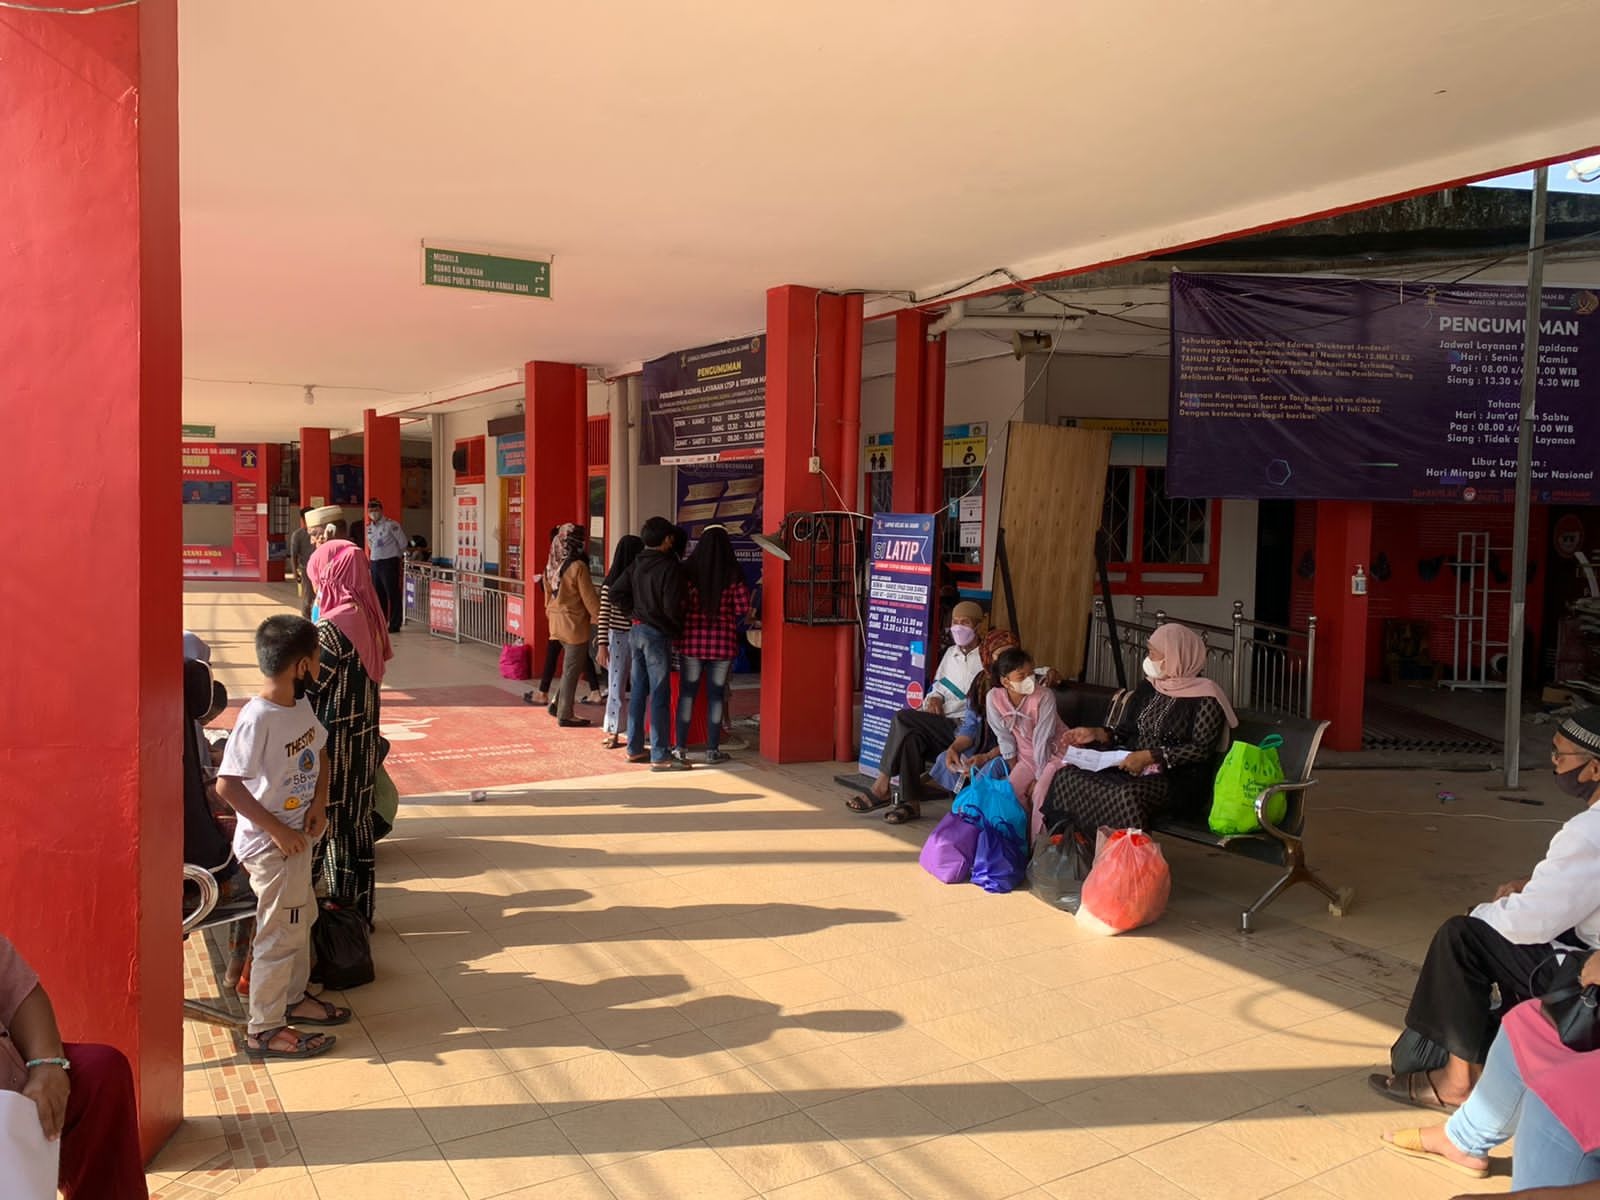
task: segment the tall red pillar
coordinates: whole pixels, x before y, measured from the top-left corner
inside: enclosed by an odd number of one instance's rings
[[[1316,501],[1314,611],[1317,618],[1317,647],[1312,715],[1332,722],[1325,743],[1334,750],[1359,750],[1362,744],[1368,627],[1367,597],[1352,592],[1352,579],[1358,566],[1368,567],[1372,543],[1372,507],[1369,502]]]
[[[946,367],[946,334],[926,340],[926,366],[923,382],[924,398],[921,409],[922,427],[918,473],[920,500],[915,512],[935,513],[944,505],[943,482],[943,453]]]
[[[369,505],[374,498],[382,501],[386,516],[398,521],[403,519],[403,497],[401,484],[400,423],[398,417],[378,415],[375,410],[367,409],[363,416],[363,465],[365,502]]]
[[[842,433],[845,362],[845,297],[798,286],[783,286],[768,291],[764,512],[770,524],[785,514],[838,508],[820,475],[810,474],[809,459],[816,454],[829,478],[837,480],[843,469]],[[785,623],[785,563],[770,554],[763,559],[761,755],[776,762],[823,761],[834,758],[834,723],[829,698],[835,697],[835,675],[842,667],[834,628]]]
[[[928,400],[926,384],[928,365],[927,343],[928,315],[918,310],[901,310],[896,315],[896,346],[894,388],[894,425],[893,432],[894,462],[892,498],[894,512],[910,513],[923,511],[922,500],[926,490],[923,475],[926,469],[926,422],[924,413]]]
[[[303,508],[328,503],[331,497],[331,434],[329,429],[305,427],[299,430],[300,448],[300,503]]]
[[[587,379],[584,368],[566,363],[528,362],[525,368],[525,398],[526,462],[524,482],[524,525],[526,573],[530,582],[540,577],[547,560],[551,528],[570,521],[587,529],[586,411]],[[541,648],[549,636],[541,593],[529,586],[524,620],[529,644]]]
[[[0,596],[7,680],[0,692],[0,763],[7,789],[0,811],[0,927],[45,981],[67,1040],[112,1042],[129,1056],[136,1074],[144,1147],[152,1154],[182,1118],[181,828],[173,799],[181,794],[181,532],[179,504],[181,361],[178,181],[177,17],[175,0],[144,0],[138,6],[82,17],[11,11],[0,19],[7,116],[0,124],[7,236],[0,240],[0,382],[11,452],[0,476],[0,501],[10,529],[72,530],[94,553],[64,555],[50,538],[12,538],[8,566],[15,580],[48,580],[48,587],[8,586]],[[96,641],[93,717],[86,720],[79,679],[61,661],[61,636],[104,627],[109,602],[126,634]]]

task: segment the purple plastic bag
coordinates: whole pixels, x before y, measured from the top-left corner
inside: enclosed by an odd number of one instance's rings
[[[1024,879],[1028,860],[1027,843],[1007,828],[984,824],[980,830],[971,872],[971,881],[990,893],[1009,893]]]
[[[947,884],[966,882],[970,876],[979,838],[979,826],[953,813],[947,813],[934,828],[925,842],[919,855],[919,863],[933,877]]]

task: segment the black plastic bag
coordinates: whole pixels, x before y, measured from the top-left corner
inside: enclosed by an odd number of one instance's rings
[[[1449,1059],[1448,1051],[1425,1037],[1407,1028],[1391,1048],[1391,1073],[1397,1077],[1410,1073],[1434,1071],[1444,1067]]]
[[[1080,904],[1082,885],[1092,865],[1092,856],[1084,839],[1072,831],[1039,836],[1027,867],[1027,882],[1033,894],[1047,903],[1070,913],[1076,913]]]
[[[357,910],[342,907],[333,900],[324,900],[312,933],[317,976],[326,988],[343,991],[372,982],[375,977],[367,922]]]

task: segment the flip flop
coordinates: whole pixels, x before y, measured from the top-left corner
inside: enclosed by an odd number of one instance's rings
[[[1374,1074],[1369,1076],[1369,1087],[1380,1096],[1394,1103],[1448,1115],[1454,1113],[1459,1106],[1445,1103],[1442,1099],[1427,1072],[1412,1072],[1397,1076]],[[1426,1095],[1419,1095],[1419,1081],[1426,1090]]]
[[[901,803],[893,806],[890,811],[884,814],[884,821],[891,825],[902,825],[921,818],[920,809],[907,804]]]
[[[344,1025],[352,1019],[352,1011],[308,994],[300,1001],[290,1006],[285,1015],[287,1021],[292,1024],[313,1027],[332,1027]],[[323,1016],[315,1018],[294,1015],[293,1009],[307,1003],[311,1003],[321,1007]]]
[[[888,799],[879,799],[870,793],[852,795],[843,801],[848,810],[857,815],[865,815],[879,811],[891,805],[892,801]]]
[[[332,1049],[337,1039],[331,1035],[317,1034],[306,1036],[285,1026],[281,1026],[252,1036],[259,1042],[259,1046],[251,1046],[247,1037],[243,1047],[244,1052],[248,1057],[260,1059],[304,1059],[318,1056]],[[286,1029],[296,1037],[296,1047],[292,1050],[280,1050],[272,1047],[271,1042]]]
[[[1420,1128],[1396,1130],[1390,1137],[1381,1139],[1383,1145],[1390,1151],[1411,1158],[1434,1162],[1475,1179],[1485,1179],[1491,1174],[1487,1167],[1477,1168],[1458,1163],[1444,1156],[1425,1149],[1422,1143]]]

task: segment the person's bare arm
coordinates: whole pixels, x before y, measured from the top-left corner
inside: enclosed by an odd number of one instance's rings
[[[324,748],[319,757],[320,764],[318,784],[313,802],[306,815],[304,829],[305,836],[312,842],[318,840],[327,827],[326,809],[329,797],[331,769],[327,752]]]
[[[18,1008],[9,1027],[9,1034],[26,1061],[65,1057],[63,1045],[51,1003],[42,986],[36,986]],[[58,1139],[62,1130],[70,1085],[68,1072],[57,1065],[41,1065],[30,1069],[22,1094],[33,1100],[38,1108],[41,1125],[47,1138],[52,1141]]]
[[[241,780],[230,776],[221,776],[217,782],[217,794],[239,815],[258,828],[266,832],[280,851],[288,857],[306,850],[307,842],[304,834],[289,827],[263,807],[250,793]],[[319,778],[319,794],[323,782]],[[326,778],[325,770],[322,778]]]

